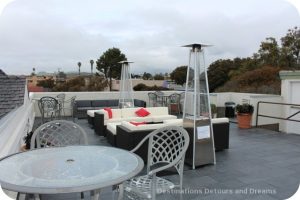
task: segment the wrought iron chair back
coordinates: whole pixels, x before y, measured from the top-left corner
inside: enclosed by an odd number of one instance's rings
[[[31,149],[35,149],[35,142],[37,148],[54,147],[60,146],[79,145],[86,145],[87,143],[87,139],[86,132],[78,125],[73,122],[64,120],[53,120],[55,121],[48,122],[42,125],[35,130],[32,136],[31,141]]]
[[[161,91],[155,91],[155,94],[158,96],[163,96],[165,94]]]
[[[155,93],[157,96],[157,103],[161,105],[161,106],[165,106],[166,101],[165,103],[164,99],[165,101],[164,95],[166,94],[161,91],[155,91]]]
[[[148,95],[149,99],[149,103],[150,107],[152,102],[152,106],[155,107],[157,106],[157,94],[152,92],[149,92]]]
[[[168,98],[168,104],[170,112],[172,112],[173,108],[172,105],[175,105],[177,110],[178,115],[180,112],[180,105],[181,95],[177,93],[175,93],[171,94]]]
[[[59,106],[58,102],[55,98],[47,96],[46,97],[42,97],[38,102],[38,106],[41,114],[42,122],[43,124],[45,121],[45,117],[49,117],[49,115],[52,121],[53,116],[55,119],[59,113]]]

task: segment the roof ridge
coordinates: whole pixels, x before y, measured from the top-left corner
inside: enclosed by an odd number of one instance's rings
[[[1,68],[0,71],[0,77],[7,77],[7,75]]]

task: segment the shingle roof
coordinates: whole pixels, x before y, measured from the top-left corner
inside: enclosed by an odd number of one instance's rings
[[[24,101],[26,79],[25,77],[15,76],[10,76],[6,75],[0,68],[0,118],[1,118],[6,114],[15,108],[20,106],[23,105]]]

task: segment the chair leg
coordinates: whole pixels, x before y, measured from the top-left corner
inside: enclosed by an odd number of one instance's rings
[[[39,194],[25,194],[25,200],[41,200],[41,198]],[[16,198],[19,199],[20,195],[19,197]]]
[[[80,193],[81,199],[82,200],[84,200],[84,192],[82,192]]]
[[[122,200],[124,195],[124,186],[125,185],[121,184],[119,186],[119,193],[118,200]]]
[[[183,187],[182,189],[183,181],[183,174],[181,174],[179,175],[180,179],[180,200],[182,200],[183,194]]]
[[[151,193],[152,200],[154,200],[156,199],[156,174],[154,174],[152,180],[152,192],[151,190],[152,194]]]
[[[98,190],[93,190],[91,193],[91,199],[95,200],[99,200],[100,196],[100,189],[96,189]]]

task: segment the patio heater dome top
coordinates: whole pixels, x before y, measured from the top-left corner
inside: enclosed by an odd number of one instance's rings
[[[183,47],[192,47],[192,49],[201,49],[203,47],[209,47],[214,45],[207,44],[197,43],[193,43],[195,44],[190,44],[182,46]]]
[[[123,61],[118,62],[121,64],[124,64],[135,63],[130,61],[125,60]]]

